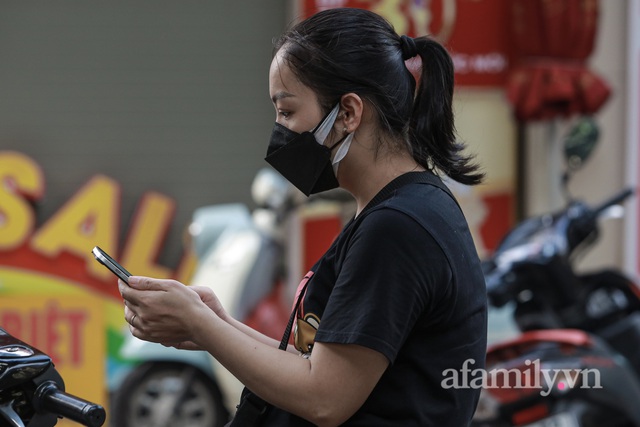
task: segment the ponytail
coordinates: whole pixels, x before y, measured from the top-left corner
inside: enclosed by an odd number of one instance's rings
[[[433,39],[426,37],[414,38],[417,54],[421,57],[422,67],[418,89],[416,93],[409,123],[409,140],[411,144],[413,157],[420,165],[428,169],[437,169],[456,181],[468,185],[480,184],[484,177],[477,164],[473,163],[473,156],[466,156],[462,153],[465,148],[464,144],[456,140],[452,103],[454,82],[454,70],[452,60],[445,48]],[[401,39],[401,46],[407,43]]]

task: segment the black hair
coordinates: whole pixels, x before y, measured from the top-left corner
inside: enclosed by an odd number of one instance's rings
[[[322,108],[328,112],[345,93],[356,93],[376,110],[381,128],[395,140],[408,141],[413,158],[426,169],[440,171],[456,181],[469,185],[480,184],[484,175],[473,162],[473,157],[462,154],[465,145],[456,140],[452,103],[454,80],[453,63],[446,49],[436,41],[426,36],[414,38],[415,52],[421,57],[422,67],[417,93],[416,81],[404,62],[403,45],[408,44],[395,31],[391,24],[379,15],[363,9],[337,8],[322,11],[297,24],[274,42],[275,51],[284,48],[283,57],[298,79],[317,94]]]

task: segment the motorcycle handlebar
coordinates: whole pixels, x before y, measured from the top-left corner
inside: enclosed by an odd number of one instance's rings
[[[104,408],[97,404],[82,399],[59,390],[54,381],[48,381],[38,386],[34,398],[34,406],[40,410],[46,411],[69,419],[82,424],[88,427],[98,427],[102,426],[106,418],[106,414]]]
[[[575,248],[582,241],[597,228],[596,221],[600,214],[608,208],[622,202],[634,193],[634,188],[627,188],[602,203],[598,206],[591,209],[585,209],[582,215],[574,219],[569,230],[567,230],[569,242],[571,249]]]
[[[608,208],[622,202],[630,196],[634,194],[635,191],[634,188],[626,188],[614,196],[602,203],[597,207],[593,209],[594,216],[596,216],[603,211]]]

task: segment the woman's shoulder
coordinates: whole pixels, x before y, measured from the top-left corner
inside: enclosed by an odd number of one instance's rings
[[[399,219],[407,216],[412,218],[422,224],[425,225],[430,223],[429,218],[436,217],[455,220],[464,216],[454,196],[446,187],[442,187],[423,182],[415,182],[404,186],[393,193],[393,195],[373,208],[367,215],[373,218],[385,217],[389,219]]]

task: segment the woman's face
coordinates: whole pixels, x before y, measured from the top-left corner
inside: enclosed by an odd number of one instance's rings
[[[270,96],[276,110],[276,122],[295,132],[301,133],[305,131],[311,131],[322,120],[323,116],[316,94],[308,87],[302,84],[296,77],[282,57],[284,49],[280,49],[275,56],[271,64],[269,75],[269,86]]]

